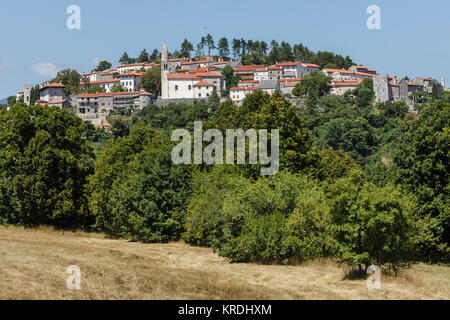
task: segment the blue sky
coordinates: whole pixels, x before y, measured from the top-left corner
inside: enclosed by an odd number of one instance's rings
[[[369,0],[283,0],[197,1],[173,0],[169,1],[125,0],[47,0],[33,1],[16,0],[1,2],[0,8],[0,98],[17,93],[26,84],[36,84],[51,78],[50,74],[65,68],[76,68],[80,73],[91,71],[97,59],[107,59],[117,66],[119,57],[125,50],[131,56],[136,56],[145,47],[150,53],[155,47],[160,49],[165,41],[170,50],[177,49],[185,37],[195,44],[199,42],[203,24],[216,40],[221,37],[271,41],[272,39],[294,43],[302,43],[312,50],[327,50],[350,56],[357,62],[375,69],[380,73],[401,76],[430,76],[440,80],[442,76],[446,77],[447,87],[450,86],[450,1],[446,0]],[[81,30],[70,30],[66,28],[67,7],[73,4],[81,7]],[[381,6],[381,30],[367,30],[367,7],[373,4]]]

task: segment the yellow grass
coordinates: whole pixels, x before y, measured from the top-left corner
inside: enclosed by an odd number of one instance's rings
[[[330,261],[323,260],[299,266],[273,266],[250,264],[231,264],[207,248],[198,248],[180,243],[160,244],[149,244],[107,239],[99,234],[63,232],[47,228],[29,230],[13,227],[0,227],[0,299],[450,299],[450,266],[440,266],[416,265],[396,278],[382,275],[382,290],[368,291],[365,280],[344,280],[345,272]],[[78,265],[81,269],[81,290],[70,290],[66,288],[66,268],[71,265]]]

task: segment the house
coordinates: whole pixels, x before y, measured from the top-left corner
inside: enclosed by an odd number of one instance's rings
[[[141,87],[141,77],[144,73],[129,72],[131,73],[123,73],[119,75],[120,80],[120,84],[128,91],[132,92],[136,91],[140,91]]]
[[[260,68],[256,68],[254,72],[254,80],[265,81],[265,80],[269,80],[269,72],[267,67],[262,67]]]
[[[280,86],[278,80],[261,80],[258,86],[261,90],[270,94],[273,94],[276,90],[280,90]]]
[[[299,77],[302,77],[310,72],[319,71],[321,70],[321,67],[319,65],[308,63],[301,63],[299,66],[300,70],[299,73]]]
[[[50,83],[43,86],[39,88],[40,95],[40,99],[35,102],[38,105],[44,106],[45,105],[53,106],[57,106],[61,108],[71,108],[71,105],[66,97],[63,92],[65,85],[58,83]]]
[[[271,67],[267,67],[268,73],[268,80],[277,80],[281,79],[283,73],[283,69],[281,67],[273,66],[269,66]]]
[[[76,111],[79,116],[89,115],[102,114],[106,115],[113,110],[124,108],[136,108],[141,109],[146,106],[153,103],[153,94],[141,91],[135,92],[102,93],[92,94],[81,94],[77,95],[77,107]]]
[[[376,75],[377,74],[375,70],[371,69],[366,68],[368,67],[362,66],[353,66],[349,68],[349,71],[354,72]]]
[[[410,82],[417,84],[417,85],[422,87],[422,91],[424,91],[429,94],[432,94],[433,90],[433,88],[435,85],[439,96],[441,96],[443,88],[441,84],[437,80],[432,78],[416,77]]]
[[[278,80],[280,87],[280,91],[284,94],[288,94],[292,95],[292,92],[295,87],[300,81],[302,79],[296,78],[292,79],[282,79]]]
[[[350,80],[332,80],[330,86],[331,87],[330,94],[334,95],[338,95],[340,96],[344,95],[347,91],[352,90],[358,87],[358,85],[363,81],[360,79],[352,79]]]
[[[234,88],[230,88],[230,97],[234,103],[238,106],[240,106],[242,102],[245,98],[247,94],[250,94],[255,92],[260,89],[258,88],[260,87],[232,87]]]
[[[332,77],[333,80],[349,80],[356,79],[373,78],[374,76],[373,74],[369,73],[365,73],[354,71],[347,70],[343,69],[332,69],[329,68],[321,70],[325,73],[325,75]]]
[[[300,62],[286,62],[282,63],[278,63],[274,66],[282,69],[282,74],[281,78],[284,79],[300,78],[301,77],[302,67]]]
[[[81,84],[87,85],[89,86],[98,85],[103,88],[104,88],[106,93],[107,93],[111,92],[111,88],[116,84],[118,84],[122,81],[119,79],[112,79],[108,80],[103,80],[87,82],[81,82]]]
[[[261,82],[258,80],[243,80],[238,83],[238,87],[244,88],[247,87],[256,87]]]
[[[159,65],[155,63],[149,63],[146,62],[142,63],[138,63],[128,64],[122,65],[117,68],[117,72],[120,74],[122,74],[136,72],[142,69],[149,70],[153,68],[158,67]]]
[[[260,69],[266,67],[263,65],[252,65],[248,66],[241,66],[234,69],[234,73],[236,76],[240,76],[242,80],[255,80],[254,78],[254,74],[257,69]]]

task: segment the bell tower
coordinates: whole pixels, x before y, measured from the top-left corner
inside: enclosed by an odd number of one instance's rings
[[[168,50],[166,45],[165,43],[162,50],[161,61],[161,99],[169,99],[169,92],[168,81],[167,76],[169,72]]]

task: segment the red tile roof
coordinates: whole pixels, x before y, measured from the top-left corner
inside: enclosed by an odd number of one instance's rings
[[[58,83],[51,83],[39,89],[40,90],[42,90],[48,88],[65,88],[65,85]]]
[[[304,66],[314,68],[320,68],[320,66],[316,64],[304,63],[301,64]]]
[[[206,81],[202,81],[204,80],[200,81],[193,85],[196,86],[214,86],[214,85]]]
[[[127,95],[137,95],[135,94],[144,95],[154,95],[152,94],[147,92],[141,91],[136,91],[132,92],[122,92],[106,93],[88,94],[80,94],[76,96],[79,98],[95,98],[104,96],[108,96]]]
[[[296,66],[301,62],[285,62],[281,63],[277,63],[276,66],[281,66],[279,67],[288,66]]]
[[[169,73],[168,75],[167,73],[167,78],[170,79],[201,79],[195,74],[177,74]]]
[[[231,90],[229,91],[256,91],[260,89],[257,87],[234,87],[229,89]]]

